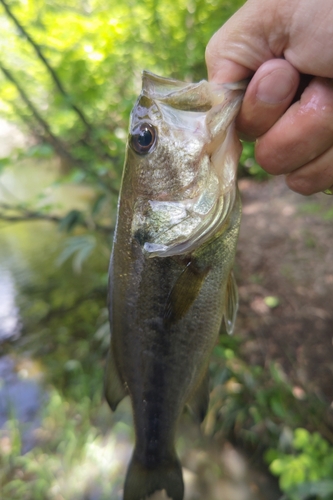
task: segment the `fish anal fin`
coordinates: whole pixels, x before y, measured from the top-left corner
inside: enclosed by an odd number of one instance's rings
[[[238,308],[238,292],[237,285],[235,280],[233,271],[231,271],[228,279],[226,291],[226,299],[224,315],[224,320],[227,332],[230,336],[233,332]]]
[[[127,394],[122,381],[120,377],[118,369],[115,362],[113,351],[111,346],[108,353],[106,362],[106,366],[104,378],[104,391],[105,397],[112,411],[115,411],[117,406],[120,402]]]
[[[208,268],[198,269],[192,261],[190,261],[180,275],[170,292],[166,304],[164,314],[164,323],[168,325],[175,323],[185,316],[198,295],[205,279],[210,269]]]
[[[190,410],[190,411],[198,422],[201,423],[204,419],[207,413],[209,402],[209,374],[207,370],[199,385],[191,397],[187,404]]]

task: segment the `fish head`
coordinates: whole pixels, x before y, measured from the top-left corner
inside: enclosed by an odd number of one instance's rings
[[[184,189],[191,184],[196,177],[203,159],[203,146],[208,140],[205,124],[205,113],[196,113],[175,108],[156,96],[153,92],[148,92],[144,84],[143,91],[132,110],[128,143],[128,160],[131,165],[135,165],[135,190],[138,197],[143,197],[154,200],[160,199],[181,200],[184,196]]]
[[[127,195],[132,197],[133,210],[131,231],[133,236],[140,244],[147,257],[163,257],[188,253],[210,239],[221,226],[232,207],[236,188],[236,169],[241,148],[233,127],[234,120],[240,107],[245,84],[216,85],[204,81],[192,84],[165,79],[144,71],[142,91],[132,111],[123,184],[131,185]]]

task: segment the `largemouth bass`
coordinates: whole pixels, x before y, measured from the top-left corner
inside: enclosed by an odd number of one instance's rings
[[[229,334],[233,329],[238,303],[237,289],[232,271],[241,216],[241,205],[236,182],[236,171],[241,149],[233,124],[241,103],[246,84],[215,85],[204,81],[192,85],[143,72],[142,91],[132,111],[129,134],[110,269],[110,288],[109,301],[111,332],[111,345],[106,369],[105,388],[107,401],[113,411],[126,394],[130,395],[133,411],[136,440],[124,487],[124,500],[142,500],[163,489],[171,500],[183,500],[184,490],[181,467],[175,451],[175,435],[177,423],[186,404],[201,423],[206,413],[208,404],[208,370],[209,358],[223,322]]]

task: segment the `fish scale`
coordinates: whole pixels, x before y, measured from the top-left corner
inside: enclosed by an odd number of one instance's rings
[[[241,205],[236,182],[236,170],[241,148],[232,124],[240,107],[245,83],[219,85],[203,82],[188,84],[144,72],[142,92],[132,111],[110,268],[109,301],[111,340],[105,377],[105,394],[111,409],[115,410],[120,400],[128,394],[132,404],[136,440],[124,487],[124,500],[144,500],[155,492],[164,490],[171,500],[183,500],[184,492],[181,465],[175,451],[175,432],[180,417],[186,404],[200,423],[203,419],[208,407],[208,363],[223,321],[229,334],[233,329],[238,303],[237,290],[232,271],[241,216]]]

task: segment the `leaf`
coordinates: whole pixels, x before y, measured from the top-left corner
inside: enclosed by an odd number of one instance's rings
[[[280,303],[280,301],[278,297],[274,296],[266,296],[264,299],[265,304],[270,308],[274,308],[278,306]]]
[[[81,211],[74,209],[69,212],[66,215],[61,221],[59,224],[59,228],[61,231],[65,231],[70,232],[76,226],[83,222],[83,216]]]
[[[97,197],[94,202],[91,211],[92,215],[97,215],[101,210],[103,206],[107,199],[107,195],[104,193],[103,193],[98,196]]]
[[[51,158],[54,154],[54,148],[50,145],[46,143],[39,143],[41,144],[34,145],[27,149],[26,153],[28,157],[41,158],[46,159]]]
[[[315,498],[319,500],[331,499],[333,494],[333,480],[322,480],[317,482],[305,482],[295,487],[290,489],[289,493],[299,500],[306,500],[311,498]]]
[[[96,240],[94,236],[90,235],[86,235],[84,236],[75,236],[67,239],[65,243],[65,248],[59,256],[56,262],[58,266],[60,266],[71,257],[73,257],[73,268],[75,272],[80,273],[82,269],[82,266],[94,249],[96,245]]]
[[[300,450],[304,449],[308,446],[309,446],[311,439],[311,435],[308,430],[307,430],[303,428],[300,428],[296,429],[294,434],[295,436],[293,441],[293,445],[296,450]]]
[[[274,414],[282,419],[284,419],[286,414],[286,408],[279,394],[278,394],[273,397],[272,397],[270,402],[271,408]]]
[[[0,158],[0,174],[4,168],[12,163],[14,161],[9,157],[3,157],[5,158]]]

